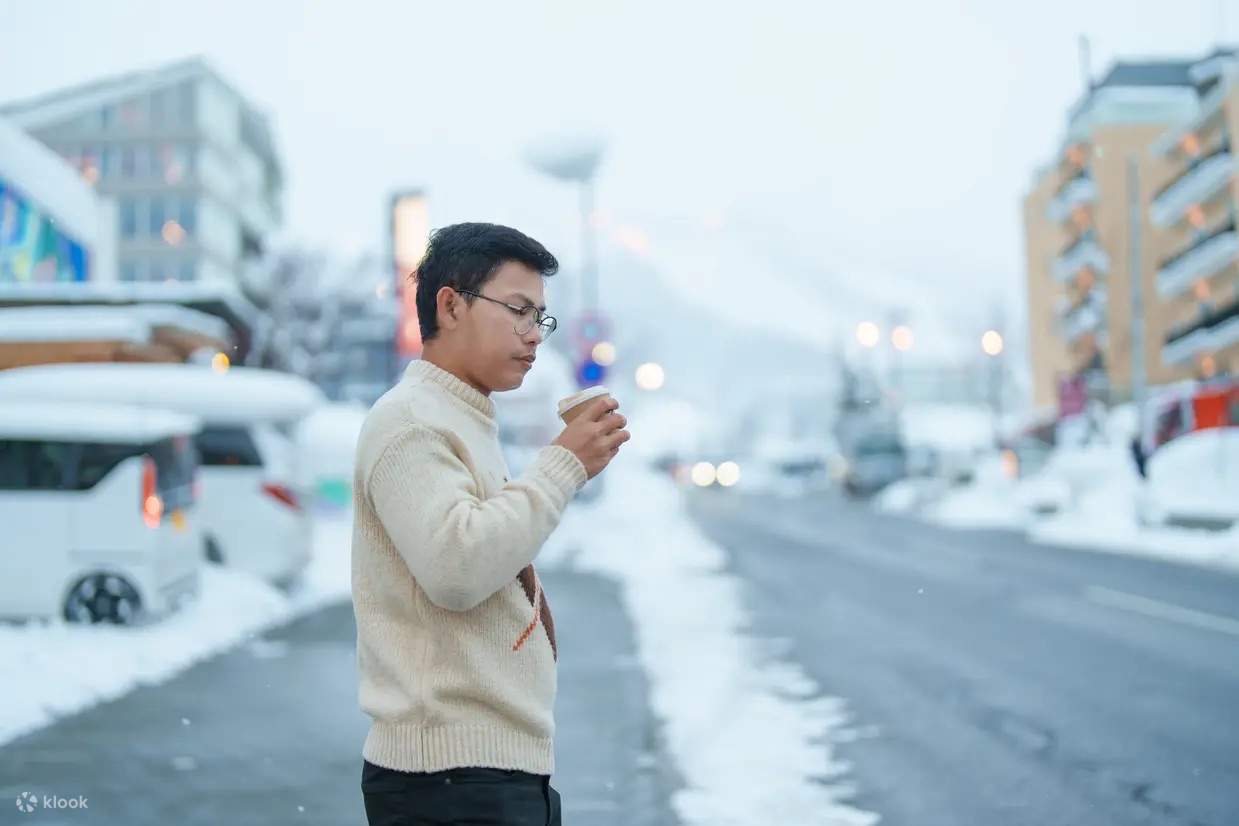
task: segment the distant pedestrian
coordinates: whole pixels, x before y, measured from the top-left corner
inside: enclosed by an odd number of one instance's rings
[[[579,489],[607,466],[630,436],[611,396],[598,398],[539,454],[522,476],[511,479],[501,451],[491,393],[519,387],[556,320],[545,314],[544,279],[557,272],[557,260],[540,244],[515,228],[468,222],[434,232],[416,275],[416,303],[425,351],[369,412],[358,441],[355,472],[352,589],[356,620],[360,707],[373,719],[363,750],[362,791],[370,826],[454,823],[539,826],[561,823],[558,792],[551,787],[557,655],[554,621],[533,561]]]

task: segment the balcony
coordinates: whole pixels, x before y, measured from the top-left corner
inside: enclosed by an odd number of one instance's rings
[[[1239,299],[1235,299],[1225,306],[1203,312],[1196,319],[1171,329],[1162,350],[1163,363],[1176,364],[1189,360],[1198,354],[1217,351],[1239,341]]]
[[[1087,170],[1081,170],[1076,176],[1066,181],[1058,190],[1048,206],[1048,215],[1054,221],[1060,223],[1068,218],[1077,206],[1092,203],[1096,200],[1096,186]]]
[[[1053,272],[1055,279],[1060,282],[1067,282],[1086,266],[1099,273],[1106,273],[1109,269],[1109,258],[1104,249],[1098,244],[1095,232],[1090,230],[1062,251],[1054,261]]]
[[[1157,274],[1157,291],[1161,297],[1168,298],[1182,293],[1198,279],[1211,276],[1234,261],[1239,251],[1239,237],[1236,233],[1235,223],[1231,221],[1206,235],[1193,241],[1174,255],[1161,262]]]
[[[1179,221],[1190,206],[1207,200],[1230,180],[1233,170],[1233,162],[1229,143],[1225,143],[1210,154],[1194,160],[1183,173],[1171,181],[1155,194],[1150,210],[1153,223],[1162,228],[1171,226]]]
[[[1081,302],[1069,308],[1063,315],[1061,321],[1062,334],[1068,344],[1073,343],[1086,333],[1099,331],[1105,316],[1107,297],[1104,291],[1094,291]]]

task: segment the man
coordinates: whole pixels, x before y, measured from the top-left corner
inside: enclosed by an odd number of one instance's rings
[[[416,273],[416,297],[424,354],[370,410],[358,441],[354,485],[355,519],[352,546],[352,588],[358,636],[359,701],[373,723],[363,748],[362,792],[370,826],[462,823],[537,826],[560,823],[558,794],[551,786],[557,651],[552,614],[532,562],[581,485],[604,469],[629,437],[615,401],[605,396],[563,430],[519,478],[510,479],[498,439],[491,393],[520,387],[539,346],[556,324],[545,312],[544,279],[556,273],[558,262],[541,244],[512,228],[471,222],[437,230]]]

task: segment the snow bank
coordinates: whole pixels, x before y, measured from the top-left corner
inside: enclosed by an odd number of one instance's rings
[[[313,559],[297,589],[289,595],[238,571],[208,566],[202,570],[200,597],[172,615],[145,626],[129,627],[72,625],[59,621],[0,626],[0,682],[4,687],[4,703],[0,704],[0,745],[58,719],[121,696],[141,685],[160,684],[199,662],[332,601],[348,598],[351,518],[319,521],[315,526]]]
[[[844,778],[850,766],[834,756],[832,744],[850,737],[848,712],[842,699],[826,696],[799,667],[776,659],[750,632],[739,579],[726,572],[724,552],[701,535],[686,516],[680,493],[671,481],[641,467],[636,456],[618,459],[608,470],[606,493],[593,507],[572,506],[538,561],[543,565],[572,565],[619,581],[629,615],[634,619],[640,658],[650,680],[652,708],[663,722],[669,749],[687,786],[673,795],[673,806],[684,823],[718,825],[763,823],[873,825],[879,817],[847,805],[855,790]]]

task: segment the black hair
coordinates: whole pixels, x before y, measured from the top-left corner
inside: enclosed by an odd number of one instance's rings
[[[416,304],[422,341],[430,341],[438,334],[437,295],[442,287],[479,292],[505,262],[514,261],[524,265],[546,277],[558,272],[559,262],[542,244],[517,230],[498,224],[469,222],[451,225],[438,229],[431,234],[426,252],[412,277],[416,283]],[[472,302],[472,296],[465,296],[465,301]]]

